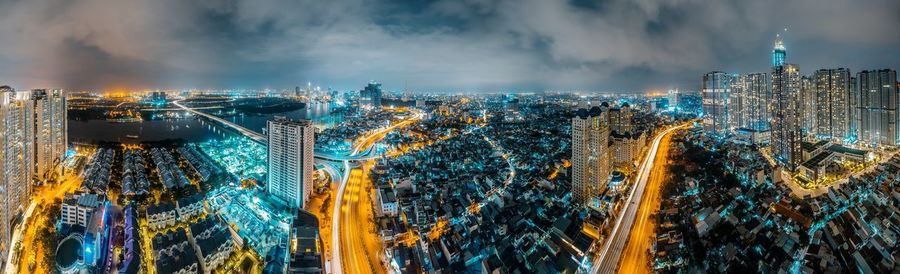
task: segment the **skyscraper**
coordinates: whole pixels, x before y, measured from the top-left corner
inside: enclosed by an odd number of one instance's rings
[[[773,97],[770,108],[772,111],[772,125],[771,135],[772,151],[774,158],[784,165],[790,170],[794,170],[802,161],[802,153],[801,149],[802,135],[800,131],[800,113],[799,106],[801,78],[798,66],[793,64],[786,64],[782,66],[774,66],[772,76],[772,91]]]
[[[873,146],[896,146],[898,142],[898,117],[897,113],[898,103],[898,97],[896,87],[896,71],[889,69],[865,70],[857,74],[857,80],[859,99],[859,116],[857,124],[859,141],[865,144]]]
[[[0,260],[5,260],[12,244],[11,239],[14,221],[28,203],[34,170],[33,118],[34,120],[33,105],[29,102],[30,97],[28,92],[18,92],[4,85],[0,90]]]
[[[303,208],[307,202],[312,189],[312,185],[314,142],[314,132],[312,123],[307,120],[290,120],[284,117],[278,117],[267,122],[268,154],[267,190],[272,195],[286,202],[289,207],[296,208]]]
[[[817,138],[827,140],[842,142],[850,139],[850,98],[851,94],[850,81],[850,73],[848,69],[844,68],[836,69],[821,69],[815,72],[814,77],[814,84],[816,92],[816,120],[817,124],[816,133]]]
[[[781,66],[785,65],[786,55],[786,49],[782,37],[778,34],[775,41],[772,55],[773,67]]]
[[[728,111],[731,76],[723,72],[717,71],[705,74],[702,78],[702,87],[701,92],[703,103],[703,129],[707,132],[720,136],[724,136],[727,132],[729,126],[728,121]]]
[[[572,119],[572,192],[575,200],[581,203],[587,203],[604,191],[610,172],[610,167],[608,151],[608,141],[610,133],[608,122],[608,112],[604,112],[597,106],[590,109],[579,109]]]
[[[66,99],[62,90],[56,89],[49,90],[43,89],[32,90],[31,99],[35,116],[34,120],[35,168],[35,178],[42,181],[52,178],[61,174],[61,163],[64,158],[67,147]]]

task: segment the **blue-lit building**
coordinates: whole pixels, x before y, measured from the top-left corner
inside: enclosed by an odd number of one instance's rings
[[[786,49],[783,40],[779,34],[776,38],[772,54],[773,67],[781,66],[785,65],[786,55]]]

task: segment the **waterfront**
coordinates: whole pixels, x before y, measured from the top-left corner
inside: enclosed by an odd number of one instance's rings
[[[117,122],[80,115],[73,115],[70,111],[68,133],[70,141],[84,143],[117,142],[128,143],[151,142],[201,142],[222,139],[233,136],[233,131],[218,126],[203,118],[190,115],[183,111],[155,111],[143,113],[144,120],[137,122]],[[262,132],[267,120],[271,119],[276,116],[284,116],[294,119],[310,119],[314,121],[317,128],[321,129],[333,127],[342,120],[342,115],[332,112],[334,108],[331,103],[313,103],[301,109],[291,111],[268,114],[240,115],[229,116],[223,118],[258,132]],[[218,116],[222,113],[209,112]]]

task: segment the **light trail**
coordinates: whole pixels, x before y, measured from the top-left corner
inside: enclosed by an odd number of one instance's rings
[[[343,159],[344,171],[332,211],[332,246],[331,259],[332,273],[343,273],[343,269],[344,263],[342,259],[343,255],[341,249],[343,231],[340,226],[345,216],[345,212],[341,210],[345,200],[344,197],[351,175],[351,167],[348,159]],[[423,113],[416,113],[413,117],[386,128],[370,134],[359,143],[353,146],[348,158],[352,158],[360,153],[361,150],[366,150],[371,152],[367,147],[375,144],[373,143],[384,136],[383,135],[395,129],[412,123],[422,118]],[[355,273],[360,268],[353,268],[351,272]],[[352,249],[350,253],[359,253]],[[348,206],[347,214],[351,213]],[[357,193],[357,197],[362,194]],[[356,259],[352,263],[356,264]],[[356,186],[358,191],[360,187]]]
[[[637,179],[626,201],[625,206],[620,212],[613,229],[606,241],[600,253],[594,261],[591,267],[590,273],[614,273],[616,269],[637,212],[637,203],[641,198],[645,189],[659,146],[664,136],[668,135],[675,130],[686,127],[692,122],[688,122],[665,130],[656,136],[647,155],[643,161],[639,170]],[[624,224],[625,229],[621,229]]]

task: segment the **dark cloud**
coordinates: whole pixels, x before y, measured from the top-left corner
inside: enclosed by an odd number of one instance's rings
[[[806,73],[818,68],[844,66],[855,70],[896,66],[900,58],[900,34],[900,2],[893,0],[851,1],[788,0],[730,1],[694,0],[667,1],[519,0],[411,0],[407,1],[225,0],[186,1],[176,0],[0,0],[0,81],[22,87],[57,86],[72,89],[151,88],[287,88],[309,81],[341,89],[354,89],[371,79],[381,80],[387,88],[435,91],[479,90],[586,90],[626,92],[677,87],[694,90],[700,74],[714,69],[738,72],[766,71],[773,37],[787,27],[788,61],[799,64]]]

